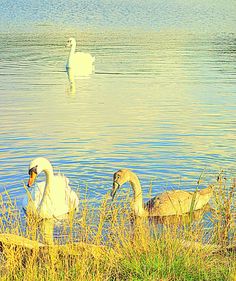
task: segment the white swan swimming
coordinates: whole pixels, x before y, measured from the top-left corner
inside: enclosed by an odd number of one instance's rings
[[[43,219],[48,219],[53,218],[60,219],[65,215],[78,208],[79,201],[78,197],[74,191],[70,187],[68,178],[61,174],[54,175],[53,169],[51,163],[46,158],[40,157],[31,161],[29,168],[29,174],[28,187],[32,186],[37,176],[42,172],[44,172],[46,176],[46,182],[40,182],[33,188],[32,192],[24,197],[22,204],[25,211],[30,210],[34,214],[38,216]]]
[[[76,46],[76,42],[75,38],[69,38],[67,42],[66,47],[70,47],[71,48],[69,54],[66,66],[67,73],[68,72],[72,71],[74,76],[88,76],[92,74],[94,70],[94,66],[93,64],[95,60],[95,56],[94,58],[90,53],[79,52],[75,52]]]

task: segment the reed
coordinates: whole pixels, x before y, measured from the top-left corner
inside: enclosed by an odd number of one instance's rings
[[[216,186],[213,201],[215,210],[210,214],[208,219],[212,226],[206,231],[206,225],[201,214],[198,220],[170,220],[161,225],[158,221],[143,219],[136,220],[131,223],[129,195],[122,206],[118,204],[111,204],[109,196],[105,196],[100,203],[96,202],[95,207],[91,208],[89,201],[86,199],[81,203],[79,215],[72,215],[61,224],[55,227],[58,237],[54,239],[54,244],[42,247],[33,247],[32,249],[14,244],[7,244],[0,241],[0,280],[124,280],[130,280],[195,281],[223,281],[236,280],[236,259],[235,250],[229,250],[231,246],[235,244],[235,200],[234,196],[235,190],[235,180],[228,181],[220,177]],[[33,218],[28,219],[31,229],[25,231],[25,222],[17,211],[16,202],[12,202],[10,197],[6,192],[4,199],[0,198],[0,205],[2,212],[0,218],[0,233],[10,233],[36,239],[41,239],[38,232],[39,222],[32,223]],[[202,244],[212,243],[208,248]],[[44,229],[48,225],[44,224]]]

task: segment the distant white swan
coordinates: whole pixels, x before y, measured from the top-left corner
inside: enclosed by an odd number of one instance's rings
[[[54,175],[52,166],[50,162],[46,158],[40,157],[31,161],[29,168],[29,174],[28,187],[32,186],[37,176],[42,172],[44,172],[46,176],[46,182],[40,182],[34,187],[32,191],[24,197],[22,204],[25,211],[29,211],[43,219],[57,218],[58,219],[62,218],[65,214],[69,213],[77,208],[78,208],[79,201],[78,197],[74,191],[70,187],[68,178],[61,174]]]
[[[76,76],[87,76],[91,75],[94,70],[94,66],[93,64],[95,60],[95,57],[88,53],[80,52],[75,52],[76,46],[76,42],[75,38],[69,38],[67,42],[66,47],[71,47],[66,66],[67,72],[73,71],[73,75]]]

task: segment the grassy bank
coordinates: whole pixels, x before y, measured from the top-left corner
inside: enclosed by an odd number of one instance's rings
[[[102,201],[98,210],[91,210],[86,202],[83,203],[79,219],[75,218],[69,218],[65,221],[65,225],[61,227],[61,234],[66,233],[67,245],[63,251],[53,246],[31,249],[21,247],[1,245],[1,251],[0,276],[1,280],[142,280],[180,281],[185,280],[223,281],[236,280],[236,260],[235,251],[229,251],[229,246],[235,243],[235,225],[234,200],[235,184],[232,180],[230,183],[220,179],[216,186],[213,200],[216,209],[208,219],[212,227],[207,231],[206,226],[202,218],[203,213],[193,214],[199,220],[183,219],[180,224],[179,219],[166,221],[164,225],[155,221],[139,220],[132,226],[130,222],[130,211],[128,207],[111,206],[107,197]],[[1,233],[12,233],[22,235],[22,226],[19,222],[19,217],[13,212],[15,204],[2,202],[2,214],[0,224]],[[76,234],[77,240],[97,246],[91,247],[86,246],[78,248],[73,238]],[[219,246],[203,247],[202,243],[209,243]],[[62,239],[55,239],[55,244],[60,244]],[[32,236],[35,231],[31,230],[27,235]]]

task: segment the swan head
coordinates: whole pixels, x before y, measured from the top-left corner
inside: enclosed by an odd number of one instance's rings
[[[113,185],[111,193],[112,200],[113,200],[118,189],[125,183],[130,181],[131,173],[131,171],[127,169],[120,169],[122,170],[118,170],[115,174],[114,172],[113,179]]]
[[[69,47],[76,46],[76,42],[75,38],[71,37],[67,40],[66,47]]]
[[[33,185],[37,177],[42,171],[51,170],[52,170],[52,167],[49,160],[43,157],[38,157],[31,161],[29,165],[29,169],[28,174],[29,172],[29,178],[27,186],[29,187]]]

